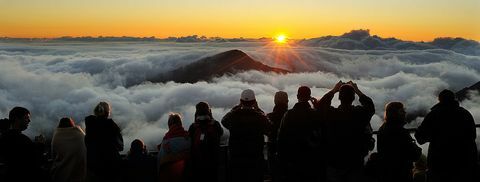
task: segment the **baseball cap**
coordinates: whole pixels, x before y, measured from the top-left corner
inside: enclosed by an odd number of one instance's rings
[[[241,100],[246,101],[251,101],[255,100],[255,96],[254,91],[250,89],[245,89],[247,90],[243,90],[241,94]]]

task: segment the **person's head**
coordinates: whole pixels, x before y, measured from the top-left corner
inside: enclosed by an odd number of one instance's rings
[[[309,87],[305,86],[300,86],[298,89],[297,94],[297,98],[299,102],[308,102],[311,98],[311,91]]]
[[[391,102],[387,104],[386,103],[384,116],[385,122],[392,124],[398,125],[402,125],[405,124],[405,120],[406,112],[404,106],[401,102]]]
[[[72,119],[68,117],[65,117],[63,118],[59,121],[58,128],[65,128],[74,127],[75,125],[73,119]]]
[[[27,109],[23,107],[14,107],[9,113],[9,118],[11,125],[11,126],[13,129],[17,129],[22,131],[27,129],[30,122],[30,111]]]
[[[245,107],[251,107],[255,106],[256,102],[255,94],[253,90],[249,89],[247,89],[242,91],[240,100],[240,104]]]
[[[203,121],[204,120],[203,118],[209,117],[210,119],[213,118],[212,115],[210,107],[208,103],[206,102],[198,102],[196,106],[196,110],[194,115],[196,120],[197,119],[199,119],[196,117],[201,117]]]
[[[131,142],[131,146],[130,149],[129,154],[132,155],[144,154],[146,151],[146,146],[143,141],[139,139],[135,139],[135,140]]]
[[[355,99],[355,93],[354,89],[351,85],[347,84],[345,84],[341,86],[339,90],[339,100],[340,100],[342,105],[351,105]]]
[[[110,103],[105,102],[102,102],[98,103],[96,107],[94,109],[94,115],[98,117],[102,117],[107,118],[109,117],[111,112],[111,108],[109,104]]]
[[[279,111],[283,112],[284,111],[288,110],[288,102],[289,102],[288,98],[288,94],[285,92],[283,91],[279,91],[275,93],[274,100],[274,105],[275,103],[273,110],[274,112]]]
[[[442,103],[451,103],[455,101],[456,101],[455,94],[451,91],[447,89],[445,89],[439,93],[438,98],[439,102]]]
[[[171,113],[169,114],[168,123],[168,127],[171,128],[174,126],[178,125],[182,125],[182,119],[180,114],[176,113]]]
[[[286,92],[282,91],[279,91],[275,93],[274,98],[274,104],[277,105],[288,105],[288,94]]]

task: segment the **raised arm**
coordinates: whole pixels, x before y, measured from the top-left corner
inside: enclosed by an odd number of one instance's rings
[[[359,101],[365,111],[370,117],[374,115],[375,113],[375,109],[373,101],[370,97],[366,96],[363,92],[362,93],[355,82],[350,81],[346,84],[350,84],[354,89],[354,91],[359,97]]]
[[[333,88],[322,97],[319,101],[314,104],[315,109],[325,109],[331,106],[331,102],[336,92],[337,93],[340,89],[340,88],[343,84],[342,80],[341,82],[340,80]]]

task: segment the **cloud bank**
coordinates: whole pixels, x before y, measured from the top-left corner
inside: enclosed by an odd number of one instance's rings
[[[352,50],[415,50],[438,49],[445,49],[464,54],[480,56],[480,43],[473,40],[468,40],[463,38],[439,37],[430,42],[421,42],[405,41],[394,38],[383,38],[376,35],[371,36],[368,29],[366,30],[361,29],[357,30],[353,30],[340,36],[327,36],[299,41],[299,43],[306,46],[314,46]]]
[[[372,124],[376,130],[382,122],[383,108],[388,101],[403,101],[409,113],[428,111],[436,102],[436,93],[445,88],[459,90],[480,81],[480,57],[461,54],[446,50],[414,50],[404,51],[382,50],[342,50],[326,48],[301,46],[288,48],[275,48],[256,43],[150,43],[135,43],[25,43],[0,43],[0,116],[7,117],[10,109],[15,106],[25,106],[32,111],[32,122],[27,132],[31,136],[41,133],[50,135],[61,117],[70,116],[82,126],[84,117],[92,113],[93,107],[100,101],[108,101],[113,105],[112,118],[121,126],[127,146],[134,138],[143,138],[151,149],[161,141],[167,127],[166,123],[169,112],[180,112],[184,118],[184,126],[188,127],[193,122],[194,105],[200,101],[206,101],[211,104],[214,117],[219,121],[232,106],[238,103],[242,89],[252,88],[255,92],[260,106],[266,113],[273,109],[273,96],[276,91],[283,90],[289,94],[290,108],[296,102],[295,96],[298,86],[305,85],[312,87],[312,95],[319,98],[328,91],[338,80],[358,82],[360,88],[375,101],[376,114],[372,119]],[[206,56],[210,56],[231,49],[239,49],[267,65],[293,70],[295,73],[284,75],[251,71],[215,78],[211,81],[183,84],[171,82],[163,83],[145,83],[146,78],[189,64]],[[472,99],[466,100],[462,103],[474,116],[480,124],[480,96],[476,93],[472,93]],[[410,124],[413,128],[422,118],[417,118]],[[339,103],[335,97],[334,106]]]

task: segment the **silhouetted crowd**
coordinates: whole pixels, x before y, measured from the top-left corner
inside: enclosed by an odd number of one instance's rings
[[[93,115],[85,117],[85,133],[70,117],[62,118],[55,130],[51,143],[50,156],[45,156],[45,137],[39,136],[33,141],[21,132],[28,128],[30,122],[30,111],[22,107],[14,107],[9,113],[8,119],[0,119],[0,181],[49,181],[60,182],[133,181],[151,181],[182,182],[186,181],[213,182],[221,181],[219,171],[221,152],[220,140],[224,132],[223,127],[229,131],[226,181],[251,182],[271,181],[278,182],[425,182],[479,182],[479,173],[475,123],[471,113],[458,105],[453,91],[443,90],[438,96],[438,103],[434,105],[416,130],[413,138],[410,131],[404,128],[406,121],[405,106],[400,102],[386,103],[383,124],[378,131],[375,141],[370,121],[375,112],[373,100],[360,91],[356,83],[340,81],[319,100],[312,97],[310,88],[305,86],[298,87],[297,100],[292,109],[288,108],[288,93],[281,91],[275,93],[273,111],[267,114],[259,108],[253,90],[248,89],[241,92],[240,103],[232,108],[219,122],[213,118],[210,106],[207,102],[199,102],[196,106],[194,121],[186,131],[182,124],[182,117],[176,113],[170,114],[168,120],[168,131],[163,138],[156,155],[149,154],[143,141],[139,138],[133,141],[125,158],[119,154],[125,149],[120,127],[110,118],[111,108],[107,102],[100,102],[93,110]],[[429,143],[427,159],[416,142],[420,144]],[[341,104],[337,107],[332,106],[332,100],[337,93]],[[358,96],[359,105],[352,105]],[[372,152],[376,144],[377,152]]]

